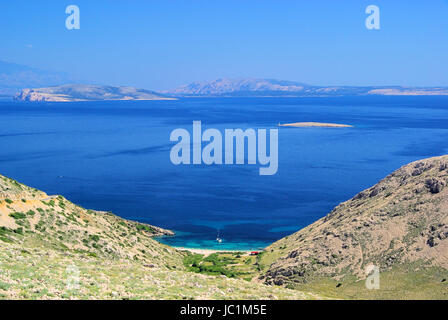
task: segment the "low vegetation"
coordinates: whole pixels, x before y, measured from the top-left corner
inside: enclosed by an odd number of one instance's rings
[[[231,278],[238,278],[251,281],[256,274],[257,276],[257,271],[256,258],[243,252],[220,252],[218,253],[214,253],[207,256],[196,254],[189,254],[185,257],[183,262],[188,271],[204,274],[217,276],[222,275]]]

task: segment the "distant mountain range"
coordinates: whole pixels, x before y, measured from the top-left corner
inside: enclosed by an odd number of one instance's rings
[[[72,84],[82,82],[65,73],[48,71],[13,63],[5,62],[0,60],[0,98],[12,97],[16,95],[16,99],[30,101],[69,101],[92,100],[145,100],[164,99],[180,97],[277,97],[281,96],[300,97],[321,97],[371,95],[448,95],[448,87],[415,87],[393,86],[317,86],[298,82],[268,79],[247,78],[233,79],[223,78],[211,81],[195,82],[170,90],[158,92],[128,87],[116,87],[87,84]]]
[[[253,79],[248,78],[244,79],[218,79],[213,81],[203,82],[194,82],[190,84],[182,86],[176,89],[166,92],[175,95],[191,95],[214,96],[227,95],[256,94],[272,92],[281,93],[296,93],[303,92],[303,90],[309,86],[305,84],[296,82],[265,79]]]
[[[169,91],[165,91],[164,93],[176,96],[241,96],[295,96],[299,97],[360,95],[448,95],[448,87],[414,87],[392,86],[314,86],[298,82],[274,80],[270,79],[256,79],[247,78],[243,79],[218,79],[213,81],[203,82],[194,82]]]
[[[174,98],[162,95],[150,90],[138,89],[131,87],[119,87],[92,85],[64,85],[60,86],[32,89],[24,89],[14,97],[17,100],[35,102],[64,102],[87,101],[116,100],[173,100]]]
[[[29,88],[51,86],[72,83],[76,80],[64,73],[58,72],[47,71],[22,65],[6,62],[0,60],[0,96],[12,96],[20,90],[24,88]]]

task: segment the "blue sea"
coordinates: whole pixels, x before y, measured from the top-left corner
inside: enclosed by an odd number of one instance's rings
[[[83,207],[113,212],[119,216],[175,230],[177,236],[158,239],[170,245],[198,248],[245,250],[262,248],[277,240],[302,228],[324,216],[336,205],[375,183],[402,165],[418,159],[445,154],[448,148],[448,97],[339,97],[335,98],[192,98],[175,101],[128,101],[61,103],[28,103],[0,101],[0,173],[52,194],[60,194]],[[193,120],[201,120],[204,128],[228,129],[275,128],[280,123],[313,121],[349,124],[355,128],[279,128],[279,172],[272,176],[259,176],[258,165],[174,166],[170,160],[170,150],[174,143],[169,140],[170,132],[177,128],[191,129]],[[215,241],[218,234],[223,240],[222,244]]]

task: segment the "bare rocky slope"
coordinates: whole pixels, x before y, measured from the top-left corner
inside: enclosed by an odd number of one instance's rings
[[[439,293],[448,299],[446,281],[448,261],[448,155],[418,161],[405,166],[391,174],[374,186],[361,192],[350,200],[340,204],[328,215],[307,227],[269,246],[258,260],[264,273],[259,278],[266,283],[296,287],[301,287],[326,278],[334,279],[340,287],[345,279],[352,279],[353,283],[367,277],[366,267],[370,265],[378,266],[382,274],[389,275],[393,273],[396,281],[399,277],[401,282],[411,281],[417,292],[420,285],[427,285],[434,280],[434,286],[428,289]],[[390,291],[399,290],[401,283]],[[432,270],[429,277],[425,270]],[[424,278],[418,279],[418,273]],[[404,290],[402,294],[406,297]]]

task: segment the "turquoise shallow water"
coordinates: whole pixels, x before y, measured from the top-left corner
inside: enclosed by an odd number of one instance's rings
[[[230,239],[222,238],[222,242],[219,242],[214,239],[201,239],[195,240],[194,234],[187,232],[178,231],[174,230],[176,235],[172,237],[159,237],[155,239],[163,243],[176,247],[196,249],[203,249],[226,250],[232,251],[245,250],[260,250],[264,249],[267,245],[266,241],[239,241],[237,242]]]
[[[72,201],[88,208],[111,211],[121,216],[175,230],[176,237],[163,237],[160,241],[175,246],[232,250],[248,250],[261,248],[313,222],[327,214],[334,206],[373,184],[402,165],[418,159],[446,153],[448,146],[448,97],[342,97],[338,98],[226,98],[182,99],[178,101],[133,101],[33,104],[0,101],[0,173],[53,194],[62,194]],[[275,176],[258,176],[258,166],[239,165],[229,166],[174,166],[169,159],[171,131],[177,128],[191,129],[193,120],[201,120],[205,128],[230,129],[239,128],[276,128],[277,123],[308,121],[352,124],[355,128],[279,128],[279,170]],[[219,245],[216,241],[218,230],[223,242]]]

